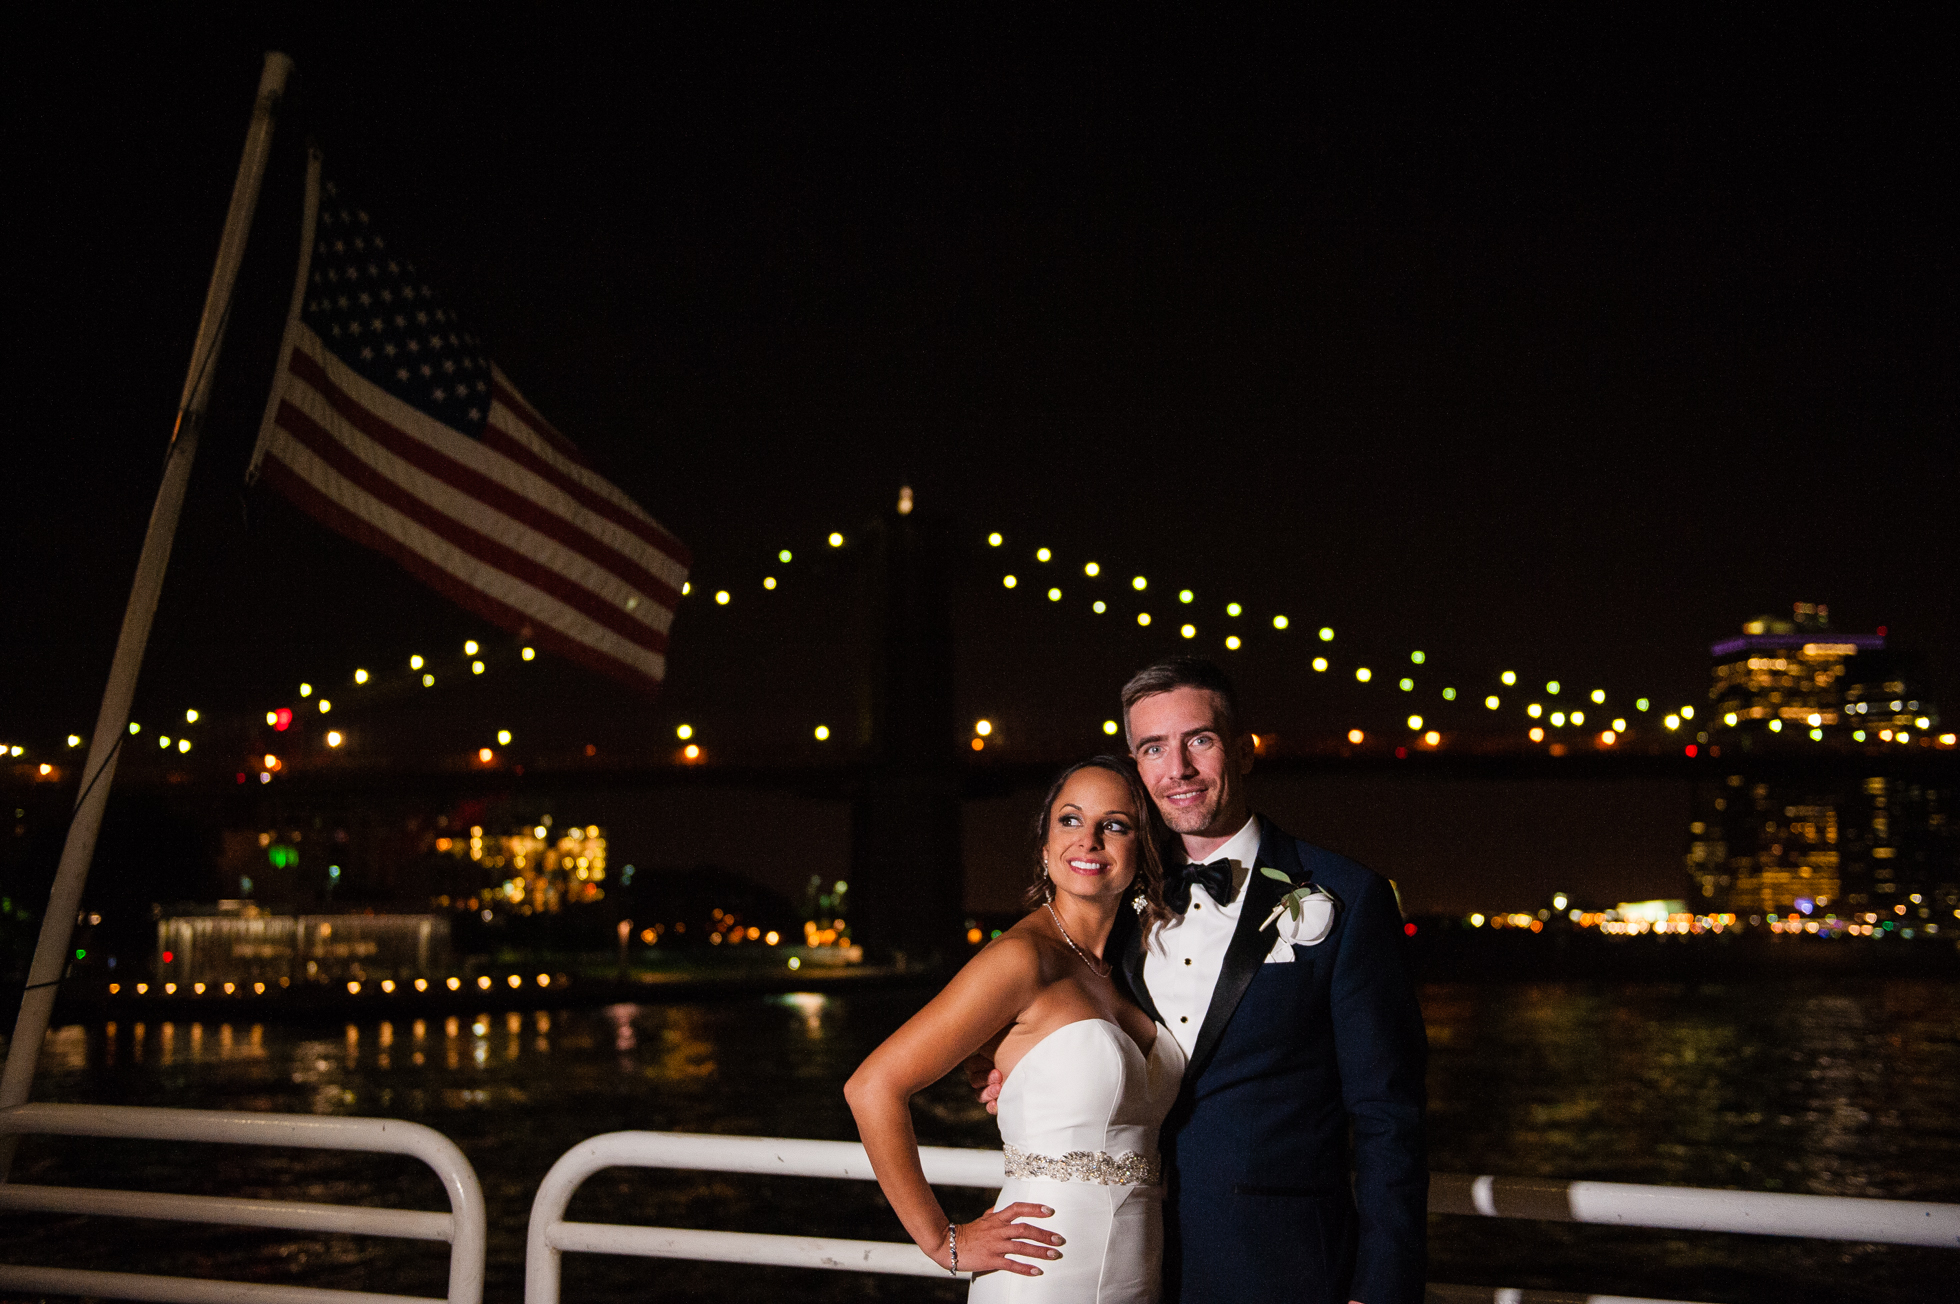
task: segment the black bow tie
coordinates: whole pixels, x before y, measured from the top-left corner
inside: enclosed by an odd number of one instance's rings
[[[1233,882],[1233,863],[1228,859],[1221,859],[1204,864],[1186,864],[1173,874],[1166,896],[1166,902],[1175,913],[1183,915],[1189,907],[1193,885],[1202,885],[1217,903],[1225,903],[1230,899]]]

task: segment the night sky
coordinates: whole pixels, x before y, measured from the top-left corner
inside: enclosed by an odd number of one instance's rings
[[[806,755],[811,723],[851,712],[850,563],[820,541],[857,531],[908,483],[960,540],[960,705],[1024,736],[1081,737],[1086,750],[1125,673],[1178,640],[1087,614],[1081,562],[1198,591],[1204,650],[1215,650],[1226,599],[1293,617],[1293,643],[1266,631],[1235,661],[1255,723],[1301,740],[1398,719],[1405,702],[1301,685],[1310,628],[1336,626],[1340,654],[1401,668],[1418,647],[1441,678],[1483,691],[1499,669],[1678,704],[1705,700],[1708,641],[1801,599],[1923,654],[1936,699],[1955,709],[1953,104],[1937,34],[1873,19],[1804,26],[1790,16],[1440,18],[1359,32],[1224,25],[1064,30],[1000,19],[796,20],[761,11],[621,26],[556,15],[451,24],[208,24],[65,31],[13,48],[7,85],[11,286],[0,734],[44,749],[91,726],[169,429],[264,49],[293,54],[302,88],[280,134],[136,711],[162,719],[190,704],[243,718],[292,701],[293,685],[503,637],[241,478],[266,394],[296,251],[303,138],[371,200],[530,400],[696,553],[695,596],[678,616],[667,693],[649,705],[578,669],[552,664],[418,706],[468,733],[509,717],[548,742],[666,740],[684,719],[732,753]],[[1063,605],[998,588],[1006,569],[1069,588]]]

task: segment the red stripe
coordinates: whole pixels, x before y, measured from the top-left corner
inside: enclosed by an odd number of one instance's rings
[[[590,510],[635,535],[650,545],[666,554],[684,568],[692,566],[691,552],[679,540],[648,519],[638,515],[566,474],[510,433],[491,424],[486,427],[482,442],[489,448],[557,487]]]
[[[524,400],[508,386],[496,380],[493,375],[492,396],[510,409],[534,432],[568,458],[581,466],[589,466],[582,454],[573,443],[558,432]]]
[[[572,661],[652,695],[660,689],[662,681],[551,626],[539,626],[534,619],[429,561],[424,555],[333,501],[269,451],[261,462],[261,476],[299,508],[332,529],[361,544],[392,558],[411,574],[467,610],[504,629],[524,637]]]
[[[638,621],[610,601],[594,593],[566,575],[528,557],[444,513],[391,480],[356,455],[289,400],[282,400],[275,423],[354,485],[476,558],[554,597],[631,642],[658,653],[666,649],[666,635]]]
[[[316,359],[296,348],[288,365],[292,373],[322,395],[334,410],[381,446],[458,491],[475,498],[605,568],[670,609],[676,605],[680,597],[675,588],[646,570],[644,566],[528,497],[463,464],[396,427],[339,387]]]

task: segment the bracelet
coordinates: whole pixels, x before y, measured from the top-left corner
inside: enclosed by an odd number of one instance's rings
[[[950,1252],[950,1265],[949,1272],[957,1277],[959,1271],[957,1245],[957,1224],[949,1221],[948,1232]]]

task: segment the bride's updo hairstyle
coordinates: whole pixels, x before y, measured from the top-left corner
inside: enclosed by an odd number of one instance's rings
[[[1032,911],[1053,898],[1053,885],[1041,856],[1052,824],[1055,805],[1068,781],[1078,772],[1092,768],[1104,770],[1121,777],[1139,814],[1136,878],[1124,898],[1126,907],[1140,889],[1146,901],[1139,920],[1146,934],[1173,918],[1163,899],[1163,859],[1161,847],[1166,834],[1154,804],[1130,758],[1110,755],[1098,755],[1065,768],[1055,777],[1045,795],[1033,832],[1034,877],[1024,895],[1024,906]]]

